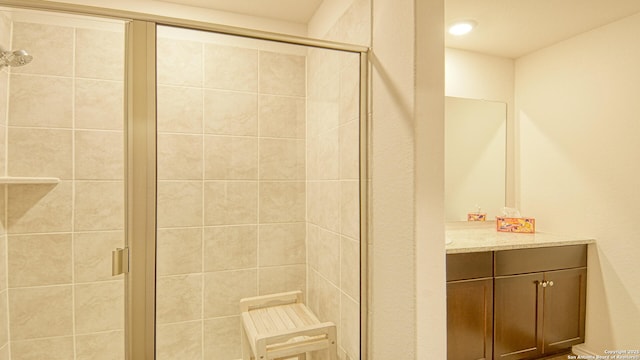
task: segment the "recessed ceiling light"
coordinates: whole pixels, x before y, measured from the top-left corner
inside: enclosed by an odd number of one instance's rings
[[[473,21],[469,20],[464,20],[466,21],[461,21],[453,23],[450,27],[449,26],[448,32],[453,35],[458,36],[464,35],[468,33],[474,29],[477,24]]]

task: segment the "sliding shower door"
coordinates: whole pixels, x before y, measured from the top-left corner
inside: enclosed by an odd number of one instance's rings
[[[33,359],[124,360],[124,292],[123,275],[112,277],[111,250],[124,246],[124,168],[124,71],[125,23],[120,21],[0,7],[0,44],[3,52],[0,64],[0,227],[0,359]]]
[[[332,321],[338,326],[339,358],[360,359],[360,54],[163,26],[158,26],[157,31],[157,216],[156,359],[236,360],[243,357],[239,302],[241,298],[298,290],[302,291],[307,306],[323,321]],[[327,354],[319,353],[314,358],[325,359]]]

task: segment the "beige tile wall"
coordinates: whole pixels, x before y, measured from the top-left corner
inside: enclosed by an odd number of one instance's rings
[[[7,304],[8,299],[7,280],[7,268],[6,245],[7,241],[6,230],[6,209],[5,204],[6,186],[0,186],[0,360],[5,360],[9,359],[8,309]],[[5,67],[0,70],[0,174],[5,174],[6,154],[6,138],[7,122],[8,100],[8,80],[9,82],[8,68]],[[10,49],[11,31],[11,13],[0,12],[0,47],[6,49]]]
[[[214,359],[228,360],[241,358],[239,300],[244,297],[299,289],[306,292],[305,200],[305,57],[255,48],[243,48],[212,43],[161,37],[158,41],[158,278],[157,350],[158,359]]]
[[[336,322],[338,329],[338,355],[341,360],[360,358],[360,286],[359,149],[359,56],[355,54],[316,49],[310,49],[307,58],[308,93],[307,168],[307,193],[308,295],[311,308],[322,320]],[[313,354],[313,359],[326,359],[326,354]]]
[[[0,269],[8,271],[0,273],[0,359],[39,359],[124,359],[124,290],[122,276],[111,277],[110,251],[123,246],[124,212],[123,92],[124,30],[97,30],[67,26],[21,22],[12,22],[12,48],[27,50],[35,58],[27,66],[11,68],[8,78],[10,93],[6,94],[7,73],[4,69],[0,74],[0,148],[7,151],[2,173],[11,176],[40,176],[61,178],[58,185],[6,185],[6,205],[2,193],[1,218],[9,236],[0,235]]]

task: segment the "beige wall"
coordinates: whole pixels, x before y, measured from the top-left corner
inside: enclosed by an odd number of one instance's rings
[[[640,195],[637,184],[640,173],[640,125],[638,121],[640,84],[640,47],[636,36],[640,31],[640,13],[586,33],[523,57],[516,61],[516,111],[519,130],[520,206],[525,213],[536,218],[540,231],[583,235],[596,238],[598,243],[589,250],[586,342],[581,348],[601,356],[606,349],[637,349],[640,330],[640,275],[637,264],[640,247],[635,216],[640,210]]]
[[[124,323],[123,278],[111,276],[110,250],[123,244],[124,211],[123,162],[123,66],[124,32],[121,24],[110,24],[111,31],[75,26],[68,19],[64,25],[39,24],[17,19],[14,15],[12,26],[12,48],[25,49],[35,57],[29,65],[10,68],[8,102],[6,175],[13,176],[58,177],[61,181],[56,185],[7,185],[7,203],[2,205],[8,235],[6,248],[8,300],[8,317],[10,325],[10,347],[12,359],[46,358],[54,354],[60,359],[111,359],[124,357]]]
[[[8,308],[7,309],[8,293],[7,287],[6,256],[6,208],[4,204],[4,200],[6,195],[6,186],[0,186],[0,196],[3,200],[0,204],[0,359],[4,360],[9,359]],[[6,153],[7,113],[8,107],[8,84],[9,76],[7,67],[3,67],[0,71],[0,175],[5,175]],[[11,36],[11,13],[0,12],[0,47],[5,50],[10,48]]]
[[[511,59],[482,54],[458,49],[445,48],[445,92],[447,96],[496,101],[506,103],[507,119],[507,140],[506,147],[507,151],[506,164],[506,204],[511,207],[515,206],[516,195],[515,170],[515,158],[514,93],[515,80],[514,75],[515,60]]]

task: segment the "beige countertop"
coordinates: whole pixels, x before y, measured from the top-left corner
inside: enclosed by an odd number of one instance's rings
[[[587,237],[577,237],[539,232],[533,234],[498,232],[494,221],[489,221],[485,222],[456,222],[447,224],[445,233],[446,241],[446,254],[492,251],[529,248],[572,245],[595,243],[595,239],[591,239]]]

